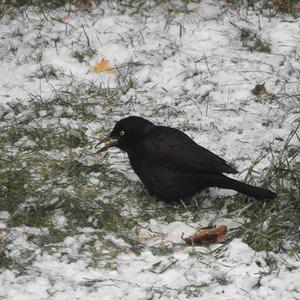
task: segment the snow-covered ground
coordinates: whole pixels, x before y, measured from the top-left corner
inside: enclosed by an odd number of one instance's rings
[[[158,123],[179,128],[194,138],[197,142],[235,164],[241,172],[238,178],[242,180],[254,164],[257,172],[272,164],[290,136],[289,145],[299,148],[299,136],[291,134],[299,122],[300,66],[300,20],[291,16],[270,16],[269,10],[259,13],[250,8],[230,9],[223,7],[220,1],[204,0],[197,4],[177,4],[168,8],[166,3],[156,7],[141,8],[137,11],[108,2],[99,6],[93,5],[87,9],[72,8],[42,12],[37,8],[28,8],[25,12],[3,15],[0,21],[1,34],[0,51],[0,86],[1,130],[11,130],[14,123],[34,115],[24,126],[25,131],[36,126],[44,130],[48,128],[67,128],[74,133],[82,127],[89,141],[89,147],[52,151],[45,149],[39,154],[56,159],[58,164],[68,157],[78,156],[78,162],[89,165],[104,163],[109,169],[103,178],[100,172],[88,173],[85,193],[93,192],[94,186],[103,186],[103,191],[86,203],[82,200],[82,207],[91,205],[95,211],[117,206],[127,222],[128,213],[135,216],[138,224],[130,226],[126,233],[131,240],[136,240],[135,246],[119,236],[115,228],[103,230],[98,219],[90,219],[82,226],[74,226],[74,232],[67,226],[72,222],[59,206],[66,201],[58,192],[50,187],[38,190],[40,199],[34,193],[26,195],[25,206],[46,199],[55,205],[45,226],[12,225],[10,221],[16,210],[0,211],[0,253],[2,258],[0,278],[0,299],[229,299],[300,299],[300,268],[299,255],[289,256],[285,252],[255,251],[237,236],[223,245],[204,247],[187,247],[180,238],[182,233],[191,234],[199,227],[222,224],[233,230],[245,221],[236,214],[232,217],[223,217],[229,212],[226,205],[217,211],[195,215],[187,208],[184,213],[164,205],[151,203],[147,218],[139,217],[141,202],[149,201],[123,154],[113,150],[105,159],[95,152],[92,146],[103,133],[111,128],[116,120],[129,115],[140,115]],[[33,136],[25,134],[11,142],[9,147],[1,149],[0,172],[7,171],[5,163],[17,154],[17,147],[34,147],[37,143]],[[54,228],[65,233],[61,242],[36,242],[36,238],[46,236]],[[71,101],[74,94],[79,103],[93,102],[86,113],[95,117],[90,120],[76,114],[76,99]],[[232,201],[233,191],[212,190],[208,200],[203,201],[209,206],[223,194]],[[49,103],[57,96],[62,101],[67,98],[74,106],[63,107],[57,102],[49,114]],[[104,59],[113,70],[97,73],[93,67]],[[251,92],[257,84],[264,84],[268,95],[256,96]],[[156,217],[157,210],[175,212],[175,219]],[[118,183],[108,186],[107,179],[113,179]],[[111,96],[96,92],[104,88]],[[256,173],[257,185],[263,174]],[[34,105],[39,100],[39,109]]]

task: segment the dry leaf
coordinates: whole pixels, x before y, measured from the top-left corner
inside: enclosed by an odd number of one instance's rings
[[[102,60],[93,66],[93,71],[97,73],[104,72],[112,73],[112,67],[109,62],[108,60],[102,59]]]
[[[273,94],[268,93],[265,87],[265,83],[263,84],[257,84],[254,89],[251,90],[252,94],[254,94],[256,96],[273,96]]]
[[[159,233],[152,232],[151,230],[145,229],[138,226],[137,226],[133,228],[133,232],[135,239],[141,242],[145,241],[146,240],[154,240],[152,241],[162,240],[160,241],[164,240],[165,236],[163,234]]]
[[[22,233],[21,235],[21,239],[23,239],[25,241],[29,240],[28,239],[28,235],[26,233]]]
[[[74,5],[78,10],[85,9],[91,7],[94,2],[94,0],[78,0],[78,1],[74,3]]]
[[[67,15],[63,16],[62,16],[57,19],[62,23],[66,23],[66,22],[68,18],[68,16]]]
[[[212,230],[208,230],[198,231],[194,233],[194,235],[184,238],[183,235],[185,234],[182,234],[181,238],[189,245],[196,245],[208,243],[220,243],[224,242],[224,237],[227,232],[227,226],[223,225],[221,225],[216,228]]]
[[[94,2],[94,0],[85,0],[83,1],[86,6],[91,6]]]
[[[7,235],[6,232],[7,231],[1,230],[0,231],[0,241],[1,241],[5,240]]]

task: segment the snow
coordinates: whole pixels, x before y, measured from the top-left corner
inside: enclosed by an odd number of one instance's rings
[[[91,11],[70,11],[67,16],[64,9],[50,12],[47,20],[32,7],[24,14],[2,16],[0,22],[1,30],[0,105],[4,111],[16,99],[26,100],[29,93],[48,98],[56,91],[74,82],[93,82],[112,88],[117,86],[118,76],[130,71],[135,85],[121,97],[122,107],[109,109],[101,106],[101,98],[93,113],[107,121],[109,128],[124,115],[135,114],[150,118],[155,122],[180,128],[201,144],[230,161],[236,161],[240,171],[245,170],[260,154],[264,147],[272,143],[275,149],[281,149],[286,138],[299,120],[299,104],[292,97],[256,99],[251,93],[256,84],[266,83],[266,90],[278,96],[299,94],[300,63],[299,59],[300,39],[300,20],[285,21],[279,15],[273,18],[250,11],[221,10],[218,1],[204,0],[199,3],[187,5],[190,13],[175,13],[169,21],[163,9],[155,8],[149,16],[119,12],[114,6],[93,6]],[[8,256],[20,261],[20,265],[0,270],[0,298],[9,300],[44,299],[62,300],[67,299],[220,299],[291,300],[300,298],[300,261],[283,253],[257,252],[237,237],[225,245],[213,245],[209,247],[187,247],[180,237],[194,233],[199,227],[207,226],[214,217],[214,225],[226,224],[230,230],[237,229],[244,220],[207,214],[205,218],[193,223],[179,221],[165,222],[152,218],[140,226],[144,228],[128,233],[142,245],[141,253],[135,253],[127,241],[109,232],[104,235],[90,219],[91,227],[76,228],[77,233],[67,237],[60,243],[41,248],[30,238],[47,234],[47,228],[10,227],[6,224],[11,214],[0,210],[0,241],[11,240],[5,250]],[[252,52],[243,47],[239,30],[232,24],[254,30],[271,45],[271,53]],[[114,169],[120,168],[129,180],[137,182],[136,176],[124,166],[125,156],[113,150],[109,159]],[[92,67],[103,58],[119,68],[111,73],[94,73]],[[59,210],[51,218],[51,224],[58,229],[64,229],[69,220]],[[87,36],[91,48],[96,50],[96,54],[80,62],[74,56],[74,51],[87,50]],[[61,125],[68,125],[71,130],[77,130],[81,124],[60,118]],[[267,156],[256,166],[258,170],[269,165],[273,157]],[[102,129],[104,124],[90,123],[90,135]],[[95,173],[89,180],[90,186],[102,184]],[[117,191],[112,187],[111,194],[99,196],[103,203]],[[33,145],[32,140],[20,140],[15,145]],[[212,194],[232,195],[232,191],[212,191]],[[19,273],[23,261],[30,261],[30,265]],[[138,62],[142,66],[129,69],[130,62]],[[47,110],[39,110],[39,117],[47,118]],[[47,120],[40,126],[51,127],[53,120]],[[169,250],[166,254],[153,251],[164,247]],[[268,265],[270,257],[276,258],[276,266]],[[56,74],[45,79],[42,72]],[[62,114],[58,105],[53,116]],[[17,118],[26,118],[26,111],[19,114]],[[59,152],[50,154],[59,158],[64,154]],[[3,117],[10,121],[14,116],[9,114]],[[65,24],[57,19],[66,16]],[[73,113],[70,107],[65,109],[65,113]],[[86,156],[86,161],[94,161]]]
[[[265,272],[268,274],[268,267],[265,262],[266,253],[257,253],[239,239],[234,239],[220,257],[205,252],[195,256],[195,252],[184,252],[179,248],[169,257],[153,255],[151,251],[144,251],[138,256],[131,253],[124,253],[117,257],[115,269],[109,271],[104,269],[91,267],[83,258],[73,263],[64,259],[63,255],[57,254],[52,255],[44,254],[37,256],[30,271],[31,274],[15,277],[14,272],[7,270],[2,273],[2,289],[1,296],[5,299],[40,299],[46,299],[49,293],[53,299],[68,299],[81,298],[92,299],[98,298],[111,299],[121,298],[128,299],[142,299],[152,296],[156,298],[161,295],[162,299],[199,299],[199,296],[211,299],[263,299],[277,299],[283,296],[287,299],[296,299],[299,294],[299,283],[298,285],[300,263],[283,256],[280,258],[288,261],[279,265],[277,270],[263,277],[258,287],[253,288],[258,282],[260,274]],[[72,244],[76,248],[76,243],[69,238],[64,244]],[[223,277],[227,280],[224,284],[217,284]],[[292,272],[286,268],[287,263],[293,266]]]

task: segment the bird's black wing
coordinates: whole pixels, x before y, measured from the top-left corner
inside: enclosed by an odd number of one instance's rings
[[[184,133],[176,129],[162,126],[157,126],[150,130],[141,145],[146,157],[152,158],[159,161],[163,164],[167,164],[171,167],[192,171],[211,174],[230,173],[238,173],[235,169],[226,163],[226,161],[213,153],[197,144],[189,137]]]

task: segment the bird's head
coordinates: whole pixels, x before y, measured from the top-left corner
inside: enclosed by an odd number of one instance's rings
[[[128,152],[135,147],[137,143],[143,139],[149,130],[155,126],[153,123],[147,120],[140,117],[135,116],[131,116],[118,121],[115,125],[111,133],[106,137],[100,140],[101,141],[96,145],[102,148],[97,152],[101,152],[111,147],[117,147],[124,151]]]

